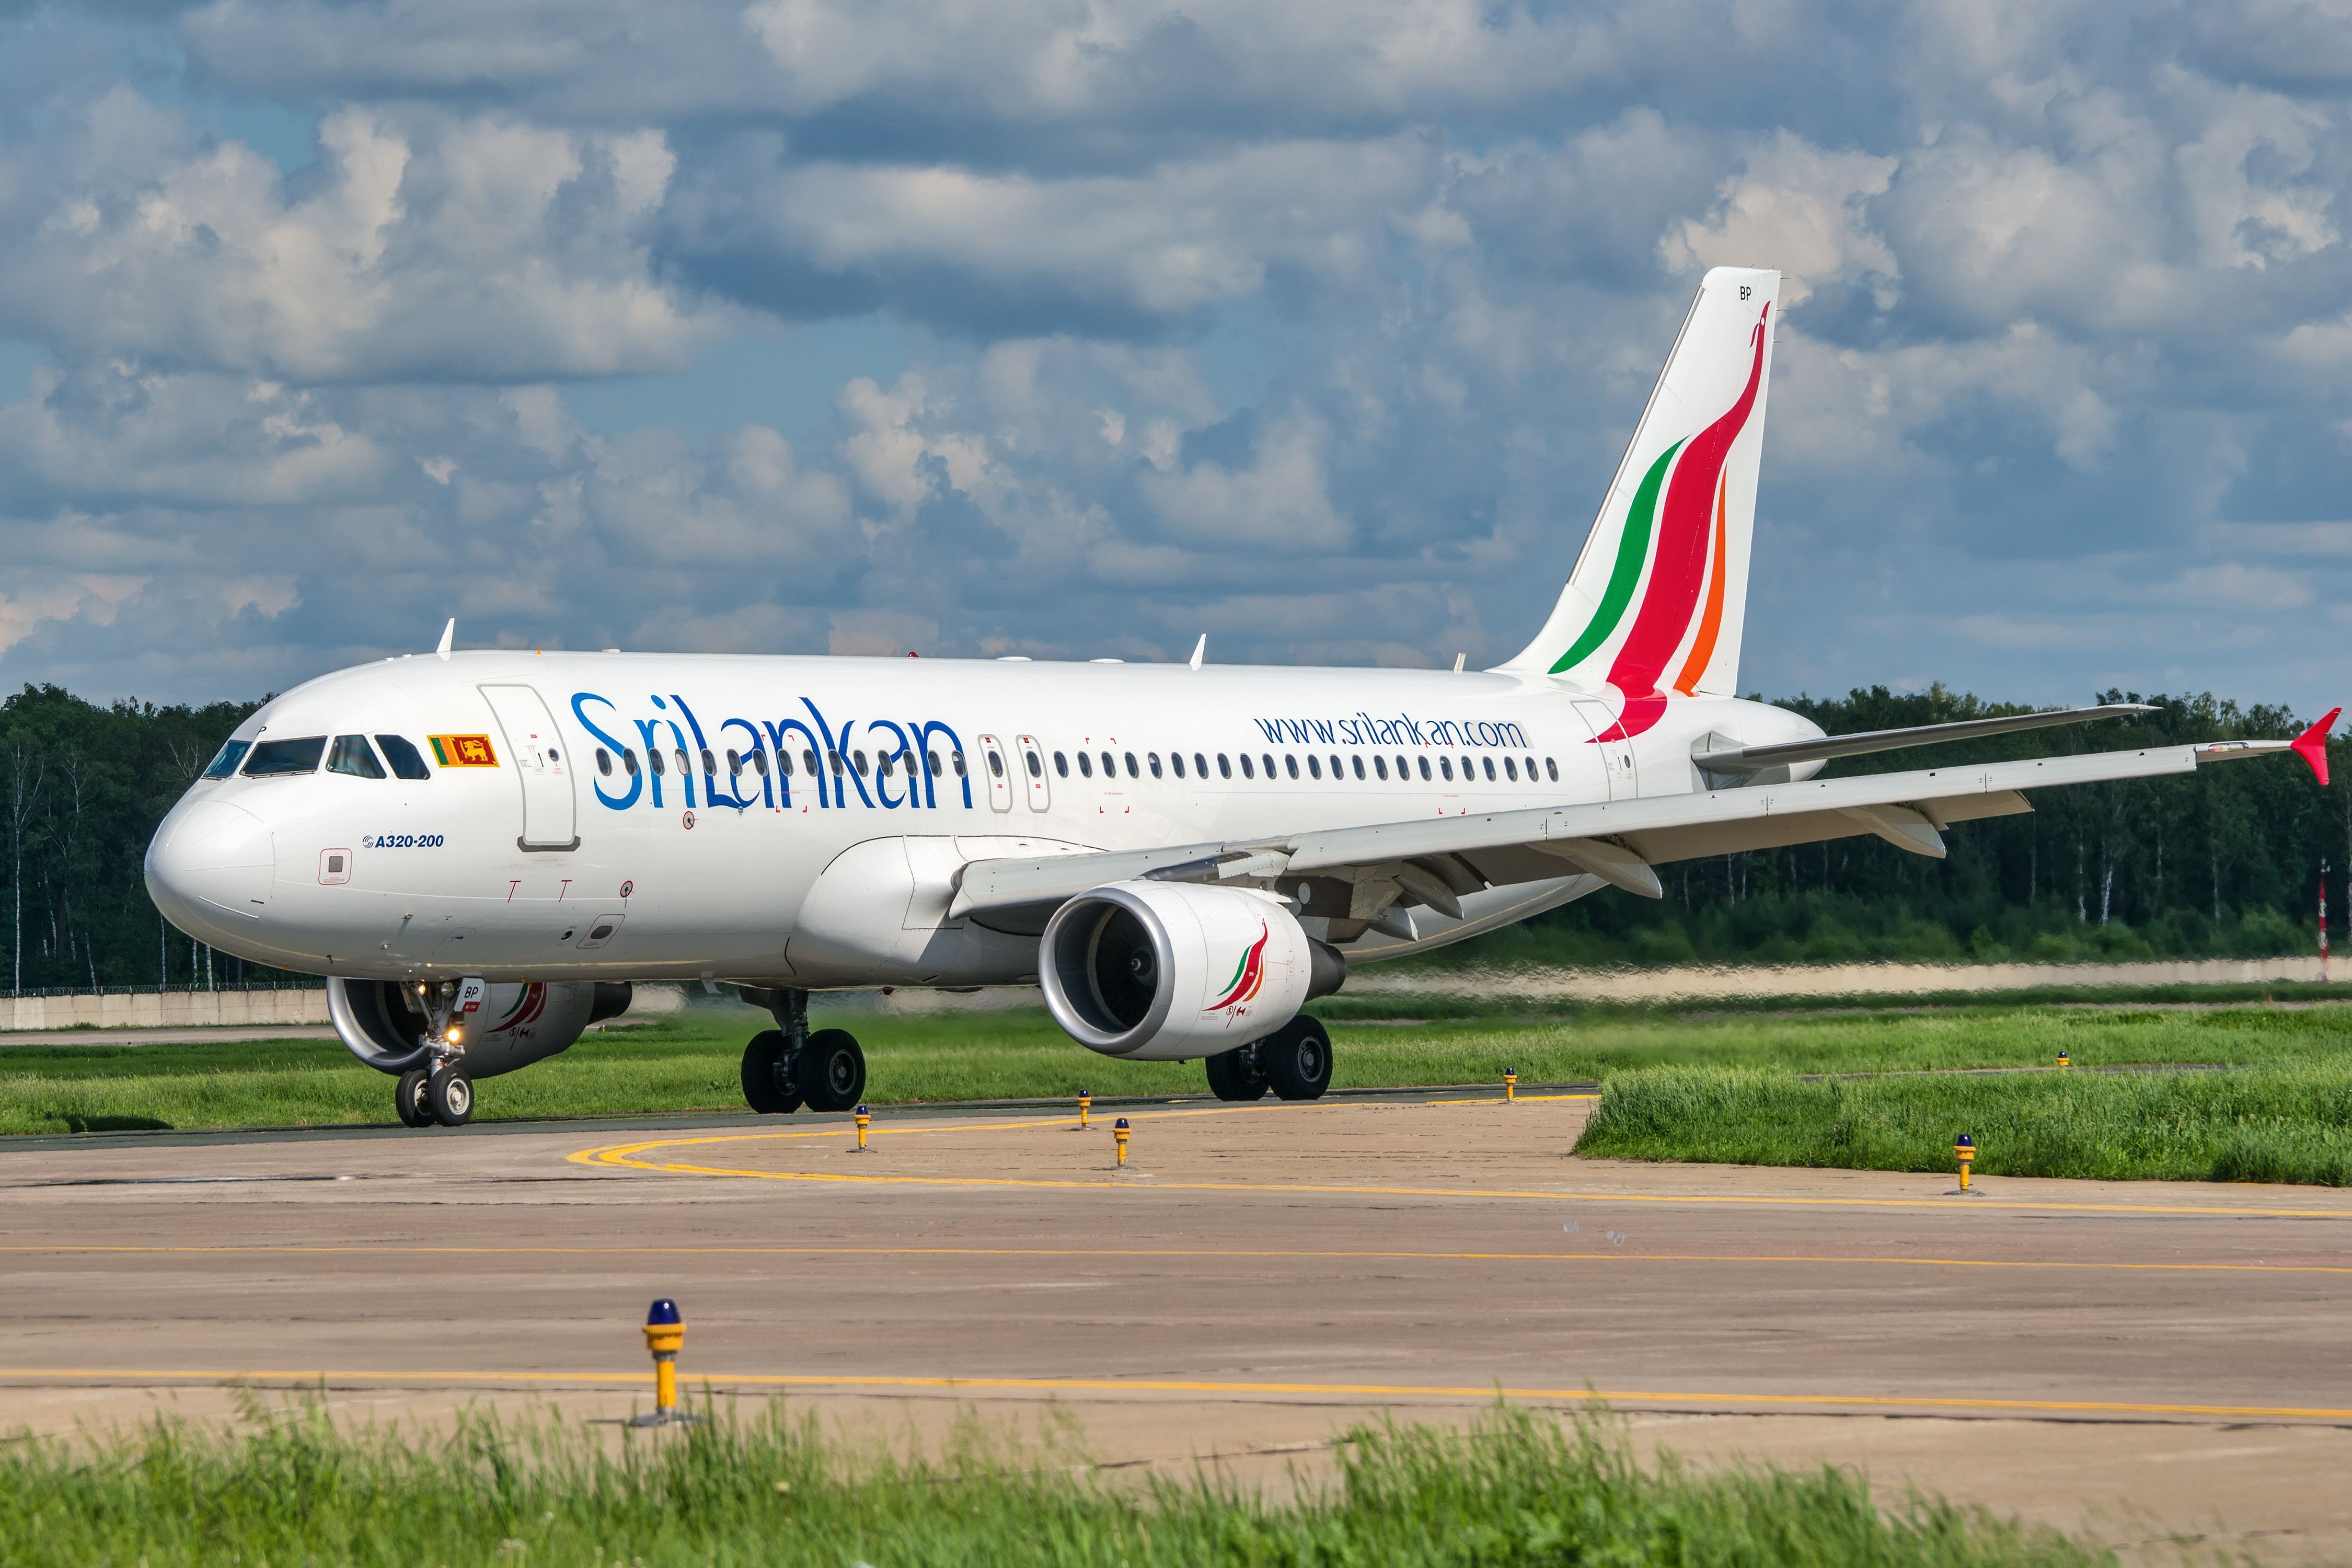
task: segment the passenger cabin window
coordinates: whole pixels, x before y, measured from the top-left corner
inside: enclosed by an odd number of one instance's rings
[[[327,737],[320,736],[289,740],[263,742],[255,746],[246,763],[244,773],[248,777],[307,774],[317,772],[327,745]]]
[[[1031,750],[1024,752],[1029,773],[1034,778],[1042,778],[1045,774],[1041,757],[1036,751]]]
[[[1289,777],[1294,780],[1297,779],[1299,775],[1299,770],[1297,757],[1293,754],[1286,753],[1285,759],[1287,773]]]
[[[1057,776],[1066,779],[1069,775],[1069,766],[1067,753],[1057,750],[1054,754],[1054,762]]]
[[[1262,754],[1261,760],[1265,775],[1270,780],[1276,776],[1276,765],[1271,753]]]
[[[755,773],[764,780],[769,774],[769,768],[766,752],[762,750],[755,750],[751,754],[751,760]]]
[[[988,753],[988,761],[992,775],[1001,778],[1004,775],[1001,757],[992,751]]]
[[[1366,773],[1365,764],[1362,757],[1359,754],[1352,759],[1353,773],[1359,781],[1364,780]]]
[[[966,764],[964,755],[960,750],[955,750],[950,754],[952,772],[960,778],[966,775]]]
[[[1218,759],[1219,774],[1221,778],[1230,779],[1232,775],[1232,769],[1226,754],[1221,752]],[[1205,768],[1202,773],[1205,777]]]
[[[861,776],[866,775],[869,770],[868,759],[861,748],[853,752],[852,760],[857,773]]]
[[[1451,782],[1453,778],[1453,768],[1450,757],[1441,757],[1439,761],[1439,768],[1443,779],[1447,782]]]
[[[1496,782],[1496,770],[1494,759],[1490,756],[1483,760],[1484,772],[1486,782]]]
[[[806,773],[812,777],[815,777],[821,773],[815,752],[811,748],[804,748],[802,758]]]
[[[686,751],[681,747],[673,751],[677,773],[682,778],[692,773],[692,763]]]
[[[595,749],[596,763],[601,775],[610,777],[613,772],[612,759],[609,751],[602,746]]]
[[[342,735],[335,737],[329,755],[328,771],[357,777],[382,779],[387,775],[363,735]]]
[[[215,779],[227,777],[235,773],[239,763],[250,748],[250,742],[233,739],[225,742],[201,775],[205,778]]]
[[[944,771],[940,754],[935,751],[927,752],[928,770],[930,776],[935,779],[942,776]]]
[[[778,776],[787,779],[794,775],[793,761],[789,752],[783,751],[780,748],[776,755],[776,766]],[[814,772],[814,767],[809,771]]]
[[[1171,752],[1169,761],[1175,777],[1181,779],[1186,777],[1185,762],[1181,753]]]
[[[657,750],[649,748],[648,760],[652,773],[656,778],[666,775],[667,768],[663,754]]]
[[[633,749],[625,747],[622,752],[623,766],[626,774],[634,778],[639,775],[640,766]]]
[[[740,773],[742,766],[740,753],[730,748],[726,754],[728,768],[731,777]]]
[[[1081,752],[1077,758],[1079,771],[1082,776],[1091,778],[1095,773],[1090,754]]]
[[[1100,763],[1103,775],[1106,779],[1117,777],[1117,767],[1115,759],[1109,752],[1106,751],[1100,753]]]
[[[1389,776],[1387,764],[1384,757],[1376,756],[1374,760],[1374,769],[1376,777],[1381,781],[1385,782]]]
[[[1129,778],[1139,778],[1140,773],[1136,754],[1130,751],[1123,754]]]
[[[1556,761],[1547,756],[1545,763],[1547,777],[1551,782],[1557,782],[1559,777]]]
[[[1193,759],[1196,775],[1201,778],[1205,779],[1208,775],[1208,766],[1204,754],[1196,752]]]
[[[1156,778],[1163,777],[1161,760],[1158,752],[1147,752],[1147,759],[1151,775]]]
[[[1322,777],[1322,770],[1319,760],[1311,753],[1307,760],[1308,770],[1311,776],[1318,779]],[[1296,770],[1295,765],[1291,771],[1296,777]]]
[[[1336,754],[1329,758],[1330,776],[1336,780],[1343,777],[1343,766],[1341,759]]]
[[[1504,770],[1506,780],[1516,783],[1517,776],[1517,767],[1515,759],[1506,757],[1504,763]]]
[[[1240,765],[1243,776],[1245,780],[1254,778],[1253,761],[1244,753],[1240,756]]]

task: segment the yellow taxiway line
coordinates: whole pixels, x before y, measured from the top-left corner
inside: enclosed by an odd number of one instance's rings
[[[1885,1394],[1807,1394],[1448,1384],[1402,1384],[1152,1379],[758,1374],[697,1373],[693,1380],[719,1387],[1033,1392],[1300,1396],[1360,1399],[1505,1400],[1702,1406],[1727,1409],[1895,1408],[1989,1412],[2090,1414],[2352,1421],[2352,1408],[2307,1406]],[[651,1373],[530,1372],[0,1368],[0,1380],[42,1379],[102,1383],[153,1380],[215,1383],[496,1384],[639,1387],[654,1381]]]
[[[2200,1262],[2120,1262],[2064,1259],[1997,1259],[1932,1257],[1750,1254],[1658,1254],[1627,1250],[1554,1252],[1375,1249],[1046,1247],[623,1245],[586,1246],[441,1246],[400,1244],[297,1244],[149,1245],[57,1243],[0,1246],[0,1255],[105,1256],[184,1255],[288,1256],[663,1257],[1019,1258],[1094,1259],[1572,1262],[1834,1266],[2026,1270],[2352,1275],[2352,1266]]]
[[[1045,1178],[762,1170],[636,1158],[652,1152],[718,1144],[838,1136],[831,1132],[763,1132],[662,1139],[585,1148],[567,1156],[569,1163],[601,1168],[787,1182],[1001,1188],[1100,1189],[1424,1197],[1520,1201],[1858,1208],[1941,1209],[1951,1213],[1988,1210],[2352,1220],[2352,1208],[2296,1208],[2216,1205],[2105,1204],[2011,1200],[1980,1196],[1903,1198],[1811,1197],[1768,1194],[1713,1194],[1336,1184],[1275,1184],[1160,1181],[1145,1175]],[[1022,1122],[898,1128],[896,1133],[1007,1131],[1047,1125],[1033,1121]],[[1230,1113],[1222,1110],[1155,1113],[1174,1116]]]

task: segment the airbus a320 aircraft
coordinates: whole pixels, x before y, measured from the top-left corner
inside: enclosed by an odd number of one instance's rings
[[[248,960],[327,974],[334,1026],[355,1056],[397,1079],[396,1110],[410,1125],[467,1121],[475,1081],[558,1054],[646,980],[723,981],[774,1016],[742,1055],[743,1092],[759,1112],[848,1109],[865,1090],[865,1060],[848,1033],[807,1027],[808,994],[824,987],[1039,985],[1055,1020],[1084,1047],[1124,1059],[1202,1059],[1219,1097],[1315,1099],[1331,1080],[1330,1042],[1303,1005],[1340,987],[1349,965],[1431,950],[1611,888],[1655,899],[1665,863],[1865,834],[1934,857],[1949,825],[2028,810],[2028,789],[2168,774],[2292,746],[2324,777],[2327,717],[2297,740],[2116,752],[1822,781],[1827,759],[2113,715],[2114,706],[1830,738],[1797,714],[1735,697],[1780,274],[1723,268],[1707,273],[1554,612],[1519,655],[1486,672],[1237,667],[1184,664],[475,651],[396,658],[312,679],[247,719],[157,831],[145,862],[152,896],[182,931]]]

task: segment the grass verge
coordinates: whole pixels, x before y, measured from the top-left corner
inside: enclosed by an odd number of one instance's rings
[[[1818,1080],[1740,1068],[1654,1068],[1613,1076],[1579,1144],[1579,1153],[1601,1157],[1902,1171],[1951,1171],[1954,1138],[1965,1131],[1976,1141],[1979,1173],[2019,1176],[2275,1182],[2331,1185],[2352,1184],[2352,1064],[2305,1062],[2219,1072],[1905,1077]]]
[[[1336,1082],[1341,1088],[1496,1081],[1507,1065],[1527,1083],[1601,1079],[1651,1066],[1736,1065],[1805,1074],[2048,1064],[2062,1047],[2079,1064],[2158,1063],[2282,1065],[2330,1059],[2339,1049],[2352,1009],[2051,1009],[2002,1005],[1797,1016],[1746,1013],[1683,1017],[1667,1013],[1561,1018],[1435,1018],[1399,1026],[1334,1018]],[[356,1064],[332,1041],[0,1047],[0,1133],[383,1122],[390,1119],[390,1080]],[[819,1014],[818,1022],[850,1026],[865,1043],[875,1103],[1067,1096],[1199,1093],[1206,1088],[1200,1064],[1129,1063],[1096,1056],[1069,1041],[1039,1007],[931,1015]],[[659,1023],[592,1035],[561,1056],[481,1085],[477,1115],[487,1120],[740,1109],[739,1053],[763,1018],[748,1008],[695,1007]]]
[[[826,1446],[813,1422],[774,1408],[751,1421],[721,1414],[683,1436],[609,1447],[580,1427],[469,1416],[446,1438],[340,1434],[316,1414],[262,1423],[232,1438],[167,1423],[94,1448],[29,1440],[0,1449],[0,1535],[11,1563],[414,1563],[847,1564],[1877,1564],[1884,1568],[2091,1564],[2113,1559],[2068,1537],[1917,1496],[1883,1509],[1861,1481],[1840,1470],[1688,1469],[1669,1459],[1643,1468],[1604,1415],[1558,1420],[1501,1406],[1463,1432],[1391,1424],[1354,1427],[1341,1439],[1337,1481],[1272,1502],[1208,1473],[1138,1487],[1105,1484],[1060,1454],[1015,1450],[973,1426],[938,1460],[851,1455]]]

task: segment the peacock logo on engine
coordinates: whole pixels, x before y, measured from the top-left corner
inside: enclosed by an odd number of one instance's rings
[[[1207,1014],[1225,1012],[1236,1017],[1240,1016],[1246,1005],[1258,992],[1264,981],[1264,952],[1270,936],[1269,929],[1262,921],[1260,937],[1244,953],[1222,996],[1203,1010]]]

